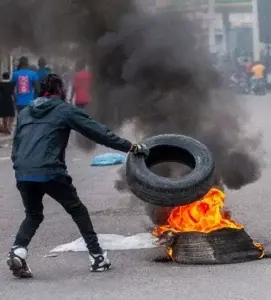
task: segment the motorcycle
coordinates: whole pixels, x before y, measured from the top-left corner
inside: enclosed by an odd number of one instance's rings
[[[254,78],[252,81],[252,91],[253,91],[255,95],[266,95],[267,91],[265,79],[263,78],[258,79]]]
[[[246,76],[239,76],[239,77],[234,74],[232,74],[232,76],[230,78],[230,82],[229,87],[235,91],[236,93],[241,94],[249,94],[250,92],[249,84]]]

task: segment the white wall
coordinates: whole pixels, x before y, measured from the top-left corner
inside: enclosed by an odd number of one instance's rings
[[[232,27],[246,27],[251,26],[252,28],[252,14],[250,13],[234,13],[230,14],[229,18],[232,25]],[[215,25],[216,29],[222,30],[223,26],[222,21],[222,15],[217,13],[216,16]]]

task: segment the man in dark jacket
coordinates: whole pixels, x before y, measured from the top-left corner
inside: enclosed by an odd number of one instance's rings
[[[72,179],[68,174],[65,162],[65,150],[67,146],[70,133],[72,129],[80,133],[86,137],[102,145],[124,152],[131,152],[135,154],[149,155],[145,145],[140,144],[134,145],[129,141],[118,136],[90,118],[84,111],[64,102],[63,82],[56,74],[49,74],[41,85],[41,96],[19,113],[13,144],[12,157],[18,189],[21,195],[25,209],[26,216],[20,227],[8,257],[8,265],[16,277],[32,277],[31,271],[26,262],[27,254],[27,248],[36,231],[43,220],[43,196],[47,194],[56,200],[71,216],[78,227],[85,241],[89,251],[90,265],[90,271],[104,271],[109,269],[111,264],[106,253],[100,246],[87,209],[78,197],[76,189],[72,184]]]

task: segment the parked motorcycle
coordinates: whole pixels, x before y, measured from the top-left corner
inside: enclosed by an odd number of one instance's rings
[[[253,91],[255,95],[266,95],[267,91],[266,82],[264,78],[260,78],[262,79],[253,79],[252,84],[252,91]]]
[[[248,94],[250,93],[250,89],[248,81],[246,76],[241,76],[239,77],[234,74],[231,75],[230,80],[229,87],[237,93],[240,94]]]

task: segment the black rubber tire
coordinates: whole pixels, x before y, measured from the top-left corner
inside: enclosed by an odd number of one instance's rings
[[[206,234],[197,232],[183,233],[176,235],[174,243],[172,247],[174,261],[183,264],[229,264],[245,262],[259,259],[262,253],[253,243],[253,241],[249,235],[243,230],[229,229],[223,229]]]
[[[214,184],[214,172],[215,166],[213,156],[207,147],[198,141],[190,137],[179,135],[170,134],[168,135],[162,135],[151,137],[143,141],[150,150],[150,155],[146,158],[142,156],[138,156],[131,154],[128,155],[126,166],[126,171],[127,181],[130,189],[137,197],[146,202],[155,205],[165,207],[174,207],[189,204],[199,199],[207,193]],[[192,170],[189,174],[177,179],[167,178],[157,175],[150,170],[152,166],[162,162],[180,162],[189,166]]]

